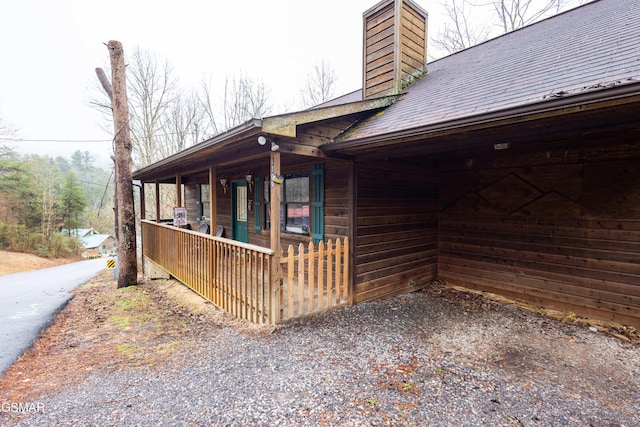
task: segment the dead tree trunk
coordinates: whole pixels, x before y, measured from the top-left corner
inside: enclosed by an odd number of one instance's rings
[[[119,240],[119,225],[118,220],[117,183],[118,183],[117,174],[115,174],[115,170],[117,166],[115,155],[115,139],[114,137],[113,146],[114,154],[111,158],[114,164],[114,173],[116,177],[114,181],[114,223],[115,237],[118,242]],[[106,74],[102,68],[96,68],[95,71],[98,79],[101,85],[108,96],[110,100],[111,104],[112,115],[113,117],[113,91],[111,83],[107,77]]]
[[[109,41],[108,46],[112,71],[112,78],[113,94],[112,105],[114,122],[116,191],[118,235],[118,288],[137,284],[137,261],[135,215],[132,179],[132,161],[131,157],[132,147],[129,124],[129,114],[126,88],[125,65],[122,44],[117,41]]]

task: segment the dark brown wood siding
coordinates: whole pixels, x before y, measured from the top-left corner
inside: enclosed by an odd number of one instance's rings
[[[349,162],[338,160],[321,160],[297,156],[283,155],[281,162],[281,171],[283,175],[289,174],[308,173],[311,180],[312,171],[314,164],[323,163],[324,167],[325,192],[324,203],[325,222],[324,227],[324,240],[349,237],[350,225],[348,204],[349,200],[348,186],[349,182]],[[231,204],[231,182],[244,179],[246,172],[250,171],[255,176],[260,175],[262,180],[269,176],[268,167],[268,159],[256,161],[254,166],[243,165],[237,168],[219,168],[218,177],[224,176],[228,178],[229,184],[226,195],[219,182],[214,183],[217,199],[217,224],[223,226],[225,230],[224,237],[232,238]],[[185,205],[187,209],[189,221],[192,225],[193,229],[197,230],[196,213],[196,183],[207,184],[209,179],[205,172],[185,178]],[[252,210],[248,212],[248,221],[249,243],[266,247],[270,246],[270,231],[262,229],[260,233],[256,233],[254,228],[256,211],[255,205]],[[284,248],[291,244],[296,246],[302,243],[306,244],[311,241],[311,236],[305,236],[281,232],[281,241]],[[256,187],[255,183],[247,197],[254,203]],[[262,223],[264,226],[264,213],[262,209]]]
[[[436,277],[437,224],[438,220],[438,189],[435,169],[427,166],[413,166],[404,161],[392,162],[379,161],[375,162],[357,162],[355,167],[357,175],[357,228],[355,248],[355,285],[354,302],[359,302],[383,296],[408,292],[421,288]]]
[[[640,326],[640,159],[531,166],[496,169],[474,169],[444,172],[441,177],[441,197],[442,209],[439,236],[439,277],[460,284],[524,300],[532,304]]]

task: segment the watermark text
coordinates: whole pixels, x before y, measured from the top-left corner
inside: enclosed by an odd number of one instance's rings
[[[19,413],[26,414],[45,413],[45,407],[44,403],[38,402],[3,402],[0,406],[0,412],[5,413]]]

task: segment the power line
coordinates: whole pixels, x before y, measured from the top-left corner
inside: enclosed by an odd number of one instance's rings
[[[52,142],[57,143],[55,142],[68,143],[75,143],[98,142],[112,142],[112,139],[96,139],[92,140],[86,139],[82,140],[60,139],[28,139],[6,138],[0,138],[0,141],[13,142]]]

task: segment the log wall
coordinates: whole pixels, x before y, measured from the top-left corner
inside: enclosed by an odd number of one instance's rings
[[[349,203],[349,162],[329,159],[321,162],[324,166],[325,193],[324,204],[325,219],[324,230],[325,241],[330,239],[335,240],[350,236]],[[269,176],[268,167],[268,160],[264,160],[264,167],[249,167],[245,166],[235,169],[220,170],[217,174],[228,177],[229,185],[225,195],[219,182],[215,183],[215,188],[217,200],[217,224],[222,225],[226,231],[224,237],[232,238],[231,197],[231,181],[243,179],[249,168],[254,175],[259,174],[263,179]],[[185,185],[185,200],[189,221],[196,231],[199,224],[196,220],[196,183],[208,184],[208,176],[202,174],[197,177],[190,177]],[[298,156],[290,156],[282,155],[281,168],[282,175],[309,172],[310,181],[313,165],[319,162],[313,158],[306,161]],[[264,229],[259,233],[254,233],[255,213],[255,208],[248,212],[249,243],[265,247],[270,247],[270,231]],[[301,243],[308,244],[312,237],[281,232],[281,240],[283,248],[292,245],[296,246]],[[255,202],[255,184],[247,196]],[[264,222],[264,211],[261,218]]]
[[[423,287],[436,277],[437,263],[438,189],[435,169],[425,165],[412,165],[406,161],[393,162],[356,162],[357,186],[355,272],[354,302],[359,302],[383,296],[410,292]]]
[[[640,326],[640,160],[633,159],[501,168],[476,168],[459,171],[443,171],[441,177],[441,216],[439,234],[439,253],[438,276],[451,282],[524,300],[531,304],[568,311],[581,315]]]

